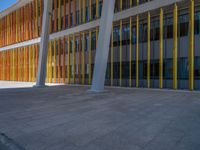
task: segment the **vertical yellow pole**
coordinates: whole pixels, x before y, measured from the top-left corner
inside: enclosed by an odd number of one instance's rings
[[[18,61],[17,62],[17,67],[18,65],[17,70],[18,76],[17,77],[17,81],[19,81],[20,76],[19,67],[20,69],[19,61],[20,63],[19,54],[19,48],[16,49],[17,53],[17,56],[16,57]]]
[[[10,82],[12,79],[12,50],[9,50],[9,64],[10,64],[9,69],[10,71],[9,78]]]
[[[90,0],[89,3],[90,16],[90,22],[92,19],[92,0]]]
[[[122,5],[123,1],[124,0],[120,0],[120,11],[122,11],[123,7],[122,9],[123,3]]]
[[[50,80],[49,78],[50,81],[48,82],[52,83],[52,42],[50,41],[49,40],[50,44],[50,63],[49,61],[50,65],[49,67],[51,68],[49,69],[50,75]]]
[[[0,52],[0,80],[2,80],[2,75],[1,77],[2,69],[2,52]]]
[[[87,22],[86,21],[86,0],[83,0],[83,23]]]
[[[6,80],[4,78],[5,64],[5,55],[4,54],[5,52],[3,50],[2,55],[2,70],[1,77],[2,75],[2,80]]]
[[[49,44],[51,44],[49,40],[48,45],[49,45],[48,48],[48,54],[47,52],[48,60],[47,58],[48,62],[47,60],[48,67],[47,65],[48,69],[48,81],[50,84],[50,49],[51,45]]]
[[[24,81],[27,82],[26,77],[27,77],[26,73],[27,75],[26,66],[26,59],[27,61],[26,54],[26,49],[25,46],[23,52],[24,50]],[[14,64],[13,63],[13,68],[14,68]],[[14,73],[14,69],[13,70]],[[14,55],[13,56],[14,58]],[[14,61],[13,60],[13,62],[14,62]]]
[[[137,14],[136,19],[136,86],[138,89],[139,85],[139,17]]]
[[[23,48],[20,48],[20,73],[21,71],[20,81],[23,81]]]
[[[5,65],[5,52],[3,50],[2,55],[3,55],[2,58],[2,65],[3,63],[2,70],[2,79],[5,80],[4,77]]]
[[[76,55],[75,57],[76,53],[76,42],[75,35],[73,35],[73,84],[75,84],[76,70]]]
[[[130,0],[130,9],[132,6],[133,5],[132,0]]]
[[[2,71],[3,73],[2,68],[2,63],[3,65],[2,60],[2,52],[0,52],[0,80],[2,80]]]
[[[16,76],[15,71],[16,70],[15,66],[16,64],[14,63],[16,63],[15,50],[13,50],[13,80],[15,81],[16,80]]]
[[[19,72],[18,77],[18,81],[21,81],[22,72],[21,71],[21,48],[18,48],[18,74]]]
[[[178,24],[178,11],[177,4],[174,5],[173,20],[174,18],[173,23],[173,44],[174,42],[173,47],[173,88],[176,89],[177,89],[177,50],[178,48],[177,43],[178,45],[177,41],[178,37],[177,38],[178,34],[177,36],[178,32],[177,31],[178,27],[177,22]]]
[[[5,51],[1,52],[3,53],[3,58],[2,56],[3,60],[3,62],[2,65],[3,63],[2,70],[2,77],[4,81],[5,79]]]
[[[63,57],[61,58],[63,58],[62,63],[63,67],[62,65],[62,74],[63,82],[65,85],[66,77],[66,39],[67,38],[63,37],[63,42],[62,40],[63,49],[62,47],[63,50],[62,55],[63,53]]]
[[[39,16],[38,9],[39,11],[38,6],[38,0],[36,0],[36,17],[35,24],[36,32],[35,36],[38,37],[39,30],[38,29],[38,18]]]
[[[2,52],[0,52],[0,80],[2,80],[2,71],[3,73],[2,68],[2,63],[3,65],[2,60]]]
[[[114,67],[113,66],[114,52],[114,48],[113,41],[114,40],[113,27],[112,29],[111,42],[111,86],[113,86],[113,71]]]
[[[9,68],[10,72],[9,75],[9,79],[11,82],[12,78],[12,50],[9,50],[9,65],[10,63]]]
[[[58,57],[58,62],[57,60],[58,64],[58,70],[57,68],[58,79],[58,83],[62,82],[61,81],[61,41],[59,38],[57,42],[57,46],[58,50],[57,48],[58,53],[57,51],[58,54],[57,59]]]
[[[3,80],[2,74],[3,72],[3,55],[2,57],[3,53],[2,51],[1,54],[0,58],[1,60],[0,59],[1,63],[1,73],[0,71],[1,80]]]
[[[1,52],[0,60],[1,58],[0,62],[1,60],[1,73],[0,71],[1,80],[3,80],[3,52]]]
[[[10,63],[9,60],[10,62],[9,57],[9,51],[7,51],[7,70],[8,68],[7,75],[7,80],[9,80],[10,72],[9,73],[10,69],[9,67],[11,67],[9,65]]]
[[[2,71],[3,73],[2,68],[2,52],[0,52],[0,80],[2,80]]]
[[[147,36],[147,87],[150,88],[150,66],[151,52],[151,45],[150,41],[151,43],[150,38],[150,32],[151,28],[150,30],[151,26],[151,16],[149,11],[148,13],[148,24],[147,22],[148,26],[148,27],[147,31],[148,29]]]
[[[92,34],[90,30],[89,33],[89,86],[91,83],[92,78],[91,80],[92,74],[92,65],[91,67],[92,63],[92,51],[91,50],[92,46],[91,48],[92,38]]]
[[[3,72],[4,60],[4,52],[2,50],[1,55],[1,73],[0,71],[1,76],[1,80],[3,80]]]
[[[82,36],[83,39],[82,40],[82,84],[85,84],[85,34],[83,31]]]
[[[33,73],[32,77],[32,81],[35,81],[36,80],[36,76],[34,75],[36,75],[35,68],[35,47],[36,46],[32,45],[32,50],[33,48],[32,53],[32,71]]]
[[[24,77],[23,72],[23,48],[24,47],[20,48],[20,55],[21,55],[20,57],[21,61],[20,59],[21,64],[20,62],[21,69],[20,67],[21,75],[21,81],[23,81],[23,75]]]
[[[129,40],[130,38],[129,51],[129,87],[133,86],[132,85],[132,17],[130,17],[129,24],[130,32],[129,37],[130,35]],[[131,1],[131,7],[132,5],[132,0]]]
[[[46,82],[49,82],[49,51],[50,45],[49,47],[47,51],[47,56],[46,69]],[[51,45],[49,43],[47,44]]]
[[[159,88],[163,88],[163,10],[161,7],[160,12],[160,52],[159,67]]]
[[[23,58],[22,60],[23,56],[23,48],[20,48],[20,72],[21,76],[20,77],[20,81],[23,81],[23,70],[22,72],[23,66],[22,67],[23,62]]]
[[[31,58],[32,52],[32,46],[29,46],[29,82],[31,82],[32,76],[31,77],[32,74],[31,69],[32,71],[32,66],[30,65],[32,64],[31,61],[32,56]],[[19,67],[19,66],[18,65],[18,67]]]
[[[122,86],[122,20],[120,20],[120,86]]]
[[[189,88],[190,90],[194,90],[194,0],[190,0],[190,11],[189,15],[190,17],[189,21],[190,19],[189,24],[189,53],[188,51],[189,55],[189,59],[188,57],[189,63]]]
[[[96,0],[96,18],[99,18],[99,0]]]
[[[12,57],[13,59],[12,51],[14,50],[10,50],[6,52],[9,53],[6,55],[8,55],[6,59],[7,59],[7,65],[8,63],[7,68],[8,69],[7,76],[7,80],[11,80],[9,81],[13,80],[13,69],[12,64],[13,66],[13,62]]]
[[[70,65],[70,54],[71,56],[70,51],[70,36],[68,36],[68,84],[70,84],[70,74],[71,76],[70,70],[71,72]]]
[[[15,59],[14,52],[14,48],[12,51],[12,79],[14,82],[15,78],[15,60],[14,57]]]
[[[53,73],[54,79],[54,83],[56,83],[56,81],[57,75],[56,77],[57,73],[57,64],[56,59],[57,55],[56,50],[57,52],[56,45],[56,39],[54,39],[53,43],[54,41],[53,45],[54,43],[54,64]]]
[[[136,0],[136,5],[139,5],[139,1],[141,0]]]

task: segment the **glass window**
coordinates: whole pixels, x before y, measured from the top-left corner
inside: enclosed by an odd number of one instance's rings
[[[189,73],[188,72],[188,59],[186,58],[179,58],[178,61],[178,79],[184,80],[188,80]]]
[[[195,15],[195,34],[200,34],[200,12],[197,12]]]
[[[123,45],[127,46],[130,42],[130,29],[129,24],[125,24],[124,26],[123,24],[122,31],[122,45]]]
[[[179,17],[180,25],[180,36],[182,37],[183,36],[187,36],[189,31],[188,32],[189,28],[189,20],[188,15],[183,15]]]
[[[114,31],[113,35],[114,39],[113,40],[114,44],[113,42],[114,47],[116,47],[120,45],[120,35],[119,26],[115,26],[114,29],[113,33]]]
[[[89,37],[88,33],[85,37],[85,51],[88,51],[89,47]]]
[[[92,34],[92,39],[91,46],[92,50],[95,50],[96,48],[96,33],[94,31]]]
[[[156,20],[154,22],[154,40],[159,40],[160,35],[160,31],[159,22],[160,21]]]
[[[172,18],[168,18],[166,22],[167,30],[167,38],[173,38],[173,19]]]
[[[195,57],[195,61],[194,66],[195,70],[194,68],[194,73],[195,79],[200,79],[200,57]]]
[[[163,78],[168,80],[173,78],[173,60],[171,59],[164,59],[163,64],[163,69],[164,73],[163,74]]]
[[[132,26],[132,44],[136,44],[136,26]]]
[[[118,62],[114,62],[113,65],[114,69],[113,76],[114,79],[119,79],[120,78],[119,74],[120,76],[120,63]]]

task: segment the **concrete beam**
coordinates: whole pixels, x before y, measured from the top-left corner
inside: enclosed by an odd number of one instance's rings
[[[106,75],[107,62],[109,53],[110,38],[111,36],[112,28],[114,13],[115,0],[104,0],[103,4],[102,13],[100,21],[100,25],[98,41],[96,53],[94,69],[92,85],[91,91],[100,91],[104,90],[105,75]]]
[[[42,31],[40,47],[39,57],[38,68],[37,78],[36,87],[41,87],[45,86],[46,70],[47,57],[48,49],[49,33],[50,16],[52,11],[52,0],[44,0],[44,4],[43,19]]]

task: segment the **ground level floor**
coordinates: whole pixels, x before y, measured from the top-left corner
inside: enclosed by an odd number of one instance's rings
[[[65,149],[74,150],[153,150],[196,150],[200,149],[200,108],[200,92],[160,90],[147,89],[111,88],[106,88],[106,91],[102,93],[90,93],[87,86],[67,86],[63,86],[49,87],[41,89],[31,88],[0,89],[0,133],[4,133],[18,144],[28,150],[42,150],[46,149],[51,150],[61,150]],[[30,83],[29,87],[33,86]]]

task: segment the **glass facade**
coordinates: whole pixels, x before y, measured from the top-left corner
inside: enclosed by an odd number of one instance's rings
[[[143,14],[139,15],[139,25],[137,28],[136,16],[132,16],[124,19],[113,22],[113,31],[110,46],[110,50],[106,75],[106,85],[131,87],[135,87],[138,79],[139,87],[147,87],[148,78],[150,79],[150,88],[159,88],[163,79],[163,88],[174,88],[173,83],[175,79],[175,71],[177,72],[177,77],[178,89],[189,89],[190,71],[190,35],[190,14],[189,9],[190,5],[185,6],[183,10],[178,4],[177,31],[177,70],[175,70],[175,62],[174,47],[175,42],[174,29],[175,24],[173,14],[173,10],[164,11],[163,20],[163,27],[160,26],[161,21],[159,12],[158,10],[152,10],[152,15],[150,17],[150,26],[148,26],[147,17],[147,11]],[[59,82],[74,84],[91,84],[92,77],[94,66],[95,53],[97,46],[99,27],[87,30],[51,40],[49,43],[47,66],[47,82]],[[51,17],[50,32],[54,33],[71,28],[86,23],[93,21],[100,18],[102,9],[103,0],[53,0],[53,14]],[[35,81],[38,64],[37,64],[39,52],[39,45],[36,44],[3,52],[0,52],[0,73],[1,80]],[[2,47],[19,42],[27,41],[40,36],[42,12],[43,5],[42,0],[34,0],[32,4],[27,4],[27,8],[30,6],[34,13],[30,21],[30,29],[21,17],[24,26],[23,30],[18,29],[19,22],[15,22],[11,28],[5,28],[7,18],[0,19],[0,24],[1,30],[0,34],[1,40],[0,47]],[[200,90],[200,46],[199,42],[200,38],[200,11],[195,1],[194,18],[194,70],[193,74],[194,78],[194,89]],[[128,9],[149,2],[148,0],[142,0],[138,1],[132,0],[116,0],[115,9],[115,13],[119,13]],[[11,16],[9,19],[13,22],[23,12],[19,11],[13,12],[14,20]],[[12,28],[15,36],[7,34]],[[150,45],[150,56],[148,56],[148,45]],[[36,14],[35,7],[38,7],[38,17]],[[161,28],[163,29],[161,41]],[[30,33],[26,32],[29,28]],[[161,50],[161,42],[163,47]],[[147,35],[150,35],[149,40]],[[161,58],[161,51],[163,54]],[[150,66],[150,72],[148,69]]]

